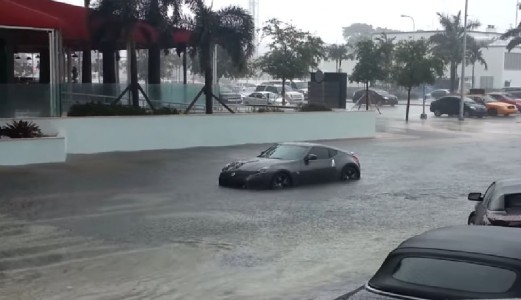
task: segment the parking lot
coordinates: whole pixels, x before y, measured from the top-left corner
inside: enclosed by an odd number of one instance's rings
[[[324,141],[324,143],[359,153],[362,165],[362,181],[350,183],[335,183],[290,189],[285,191],[253,191],[218,188],[217,177],[222,166],[232,160],[255,156],[268,145],[255,145],[130,153],[114,153],[86,156],[71,156],[66,164],[8,168],[0,169],[0,293],[0,299],[317,299],[331,299],[364,283],[378,267],[388,252],[405,238],[432,228],[465,223],[473,204],[465,200],[469,191],[482,191],[496,177],[518,176],[521,163],[521,118],[505,117],[466,120],[462,125],[454,118],[434,118],[430,112],[428,120],[420,121],[421,106],[412,106],[410,124],[403,123],[405,106],[381,108],[376,139]]]

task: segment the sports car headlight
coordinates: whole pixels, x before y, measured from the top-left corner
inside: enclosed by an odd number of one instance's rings
[[[258,170],[259,173],[264,173],[268,172],[269,168],[270,167],[264,167]]]

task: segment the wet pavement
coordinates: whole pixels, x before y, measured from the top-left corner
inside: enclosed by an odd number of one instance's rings
[[[403,123],[405,107],[399,106],[394,108],[384,107],[378,121],[378,137],[374,139],[328,141],[324,143],[357,152],[362,160],[362,181],[351,183],[337,183],[297,188],[279,192],[224,189],[216,186],[219,169],[230,160],[254,156],[267,145],[249,145],[230,147],[74,156],[65,164],[0,169],[0,299],[331,299],[364,283],[377,268],[387,253],[405,238],[432,228],[464,223],[473,205],[465,199],[469,191],[482,191],[496,177],[518,176],[521,163],[521,119],[515,117],[503,118],[470,119],[461,124],[454,118],[434,118],[430,113],[427,121],[420,120],[421,106],[412,107],[410,124]]]

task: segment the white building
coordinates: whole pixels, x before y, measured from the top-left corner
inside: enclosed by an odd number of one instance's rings
[[[483,56],[488,65],[488,70],[478,63],[476,64],[474,76],[475,88],[497,89],[509,86],[521,87],[521,47],[515,48],[510,52],[506,49],[507,41],[500,40],[501,33],[497,33],[493,27],[491,25],[487,31],[471,31],[467,33],[479,41],[490,42],[488,48],[482,49]],[[428,39],[440,31],[418,31],[416,32],[409,32],[387,33],[388,38],[395,38],[395,42],[411,39]],[[320,69],[325,72],[335,72],[335,61],[326,61],[321,63]],[[357,61],[342,61],[342,72],[351,73]],[[466,66],[466,88],[472,88],[472,66]],[[448,68],[444,77],[449,78],[449,72]],[[461,73],[461,65],[458,69],[458,78]],[[379,34],[374,34],[373,39],[381,35]]]

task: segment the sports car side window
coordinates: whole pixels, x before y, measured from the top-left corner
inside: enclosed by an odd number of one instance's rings
[[[485,193],[483,200],[483,205],[486,207],[488,207],[494,193],[495,187],[495,183],[491,184]]]
[[[328,159],[330,158],[329,154],[329,150],[327,148],[319,147],[314,147],[310,150],[309,154],[313,154],[316,155],[319,160],[322,159]]]

